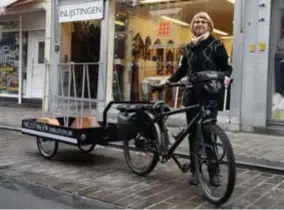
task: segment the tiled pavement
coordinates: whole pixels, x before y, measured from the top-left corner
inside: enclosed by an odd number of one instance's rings
[[[214,208],[200,195],[200,191],[195,187],[189,187],[187,184],[187,174],[181,173],[171,161],[164,165],[159,164],[155,170],[147,177],[139,177],[132,174],[125,164],[122,151],[111,148],[101,148],[96,150],[89,155],[81,154],[77,148],[64,145],[60,145],[57,155],[51,160],[46,160],[40,156],[36,146],[36,140],[29,136],[25,136],[17,132],[1,130],[0,143],[0,174],[34,183],[36,183],[50,187],[113,203],[126,208],[161,208],[165,209],[174,208],[188,209],[193,208]],[[243,169],[238,169],[237,174],[237,184],[231,200],[221,208],[284,208],[284,176]]]
[[[233,146],[237,162],[247,163],[256,165],[273,167],[283,169],[284,171],[284,137],[278,136],[267,135],[247,133],[236,133],[228,132],[229,137]],[[0,103],[0,126],[8,126],[18,128],[20,128],[22,118],[28,118],[41,116],[41,109],[37,108],[33,108],[23,107],[15,105],[14,107],[4,106]],[[180,153],[187,154],[188,148],[188,142],[183,142],[181,146],[178,148]],[[177,132],[179,128],[171,128],[171,132]]]

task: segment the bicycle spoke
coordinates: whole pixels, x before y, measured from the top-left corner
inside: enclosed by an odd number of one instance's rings
[[[235,165],[231,147],[227,145],[229,145],[229,141],[222,130],[217,127],[212,127],[211,132],[217,132],[215,133],[207,133],[204,138],[206,143],[199,141],[195,143],[195,159],[196,169],[199,168],[200,172],[197,171],[200,183],[206,197],[213,203],[221,203],[227,200],[231,195],[234,187],[235,179]]]

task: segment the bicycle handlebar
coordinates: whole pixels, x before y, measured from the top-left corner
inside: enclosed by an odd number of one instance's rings
[[[155,84],[151,84],[152,90],[152,92],[160,91],[160,92],[164,90],[165,88],[172,87],[183,87],[190,88],[194,87],[189,83],[181,82],[177,82],[175,83],[170,83],[165,85]]]

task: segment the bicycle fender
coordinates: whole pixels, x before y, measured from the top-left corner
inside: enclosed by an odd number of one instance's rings
[[[153,123],[155,130],[156,134],[155,134],[158,145],[160,146],[162,143],[161,130],[157,122],[155,122]],[[152,121],[155,119],[154,115],[147,111],[144,112],[148,118]]]

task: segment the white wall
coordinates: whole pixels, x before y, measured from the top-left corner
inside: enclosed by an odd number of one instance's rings
[[[243,28],[243,34],[240,34],[241,38],[243,41],[243,47],[242,51],[238,51],[239,55],[235,55],[235,58],[242,56],[242,62],[241,66],[236,63],[240,60],[238,59],[234,61],[234,67],[239,67],[233,71],[242,71],[242,73],[234,73],[236,82],[233,88],[232,103],[239,103],[240,116],[238,116],[237,109],[231,111],[235,112],[230,114],[233,119],[235,114],[240,120],[240,129],[243,131],[252,131],[257,127],[265,127],[267,118],[267,101],[268,79],[269,61],[270,39],[271,0],[255,0],[253,1],[244,1],[245,4],[243,8],[244,9],[243,22],[239,18],[239,21],[235,21],[235,24],[240,24]],[[266,47],[265,51],[260,51],[259,48],[260,43],[264,43]],[[255,52],[250,52],[250,45],[255,45]],[[259,5],[264,3],[265,7],[260,7]],[[236,47],[241,43],[234,43]],[[241,98],[233,94],[240,94]],[[240,101],[234,100],[234,97],[238,98]],[[238,105],[233,104],[233,106],[238,107]],[[239,30],[241,28],[235,27]],[[240,91],[237,90],[239,87]]]
[[[22,15],[23,21],[23,30],[32,30],[45,29],[46,24],[45,11],[39,11],[41,12],[36,12],[26,13]]]
[[[255,128],[260,127],[265,127],[267,118],[267,102],[272,99],[267,97],[269,79],[268,74],[269,70],[269,64],[270,42],[271,14],[271,8],[272,0],[259,0],[258,5],[264,3],[266,7],[258,7],[257,19],[257,32],[256,30],[257,35],[256,39],[257,39],[256,43],[258,44],[256,56],[256,62],[257,60],[256,67],[254,77],[256,78],[254,85],[255,92],[254,109],[254,124],[253,124]],[[266,51],[259,51],[259,45],[262,43],[266,45]],[[263,21],[260,20],[263,19]]]

